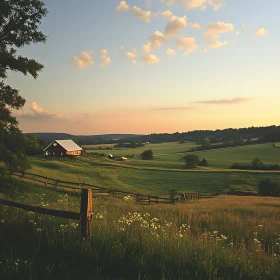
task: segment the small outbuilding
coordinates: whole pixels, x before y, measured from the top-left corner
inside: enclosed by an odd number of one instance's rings
[[[47,156],[59,157],[70,156],[80,156],[82,153],[82,148],[75,143],[74,141],[70,140],[56,140],[54,141],[44,149],[44,155]]]

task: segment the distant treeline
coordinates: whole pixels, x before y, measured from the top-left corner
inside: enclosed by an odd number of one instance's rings
[[[183,143],[187,141],[195,142],[202,145],[205,138],[209,138],[212,146],[211,148],[218,148],[257,143],[272,142],[280,142],[280,126],[270,126],[268,127],[254,127],[235,129],[231,128],[220,130],[198,130],[180,133],[178,132],[170,134],[169,133],[153,134],[146,135],[124,134],[91,135],[89,136],[78,136],[60,133],[35,133],[40,139],[40,140],[48,142],[59,139],[61,140],[66,139],[71,139],[80,145],[119,144],[130,143],[133,141],[140,143],[151,142],[149,143],[179,142]],[[221,146],[214,146],[215,143],[220,143]]]

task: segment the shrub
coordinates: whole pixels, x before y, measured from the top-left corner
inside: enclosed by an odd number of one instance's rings
[[[189,167],[197,167],[197,166],[200,162],[200,161],[199,157],[195,154],[189,154],[187,155],[183,157],[182,156],[182,160],[185,160],[186,162],[186,166]]]
[[[208,161],[206,159],[202,159],[199,163],[198,165],[201,166],[208,166]]]
[[[144,151],[141,155],[140,153],[140,157],[144,160],[149,160],[153,159],[153,151],[151,149]]]
[[[271,180],[270,178],[266,178],[266,179],[261,180],[258,187],[258,191],[260,195],[265,196],[280,196],[280,183],[276,181]]]

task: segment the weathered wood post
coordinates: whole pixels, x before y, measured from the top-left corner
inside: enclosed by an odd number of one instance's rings
[[[139,201],[139,194],[136,194],[136,202]]]
[[[150,206],[151,203],[151,199],[149,194],[148,196],[148,203]]]
[[[158,204],[158,196],[156,196],[156,204]]]
[[[47,177],[48,176],[45,176],[45,186],[46,188],[48,184]]]
[[[88,189],[82,189],[81,192],[81,205],[80,209],[81,221],[81,238],[83,239],[87,239],[91,238],[93,229],[92,228],[92,189],[90,188]]]
[[[57,187],[59,182],[59,180],[58,178],[55,184],[55,187]]]
[[[197,195],[197,199],[199,199],[200,198],[200,194],[198,190]]]

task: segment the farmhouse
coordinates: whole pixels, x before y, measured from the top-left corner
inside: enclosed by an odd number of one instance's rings
[[[56,140],[54,141],[44,149],[44,155],[47,156],[63,157],[64,156],[80,156],[82,153],[82,148],[75,143],[74,141],[70,140]]]

